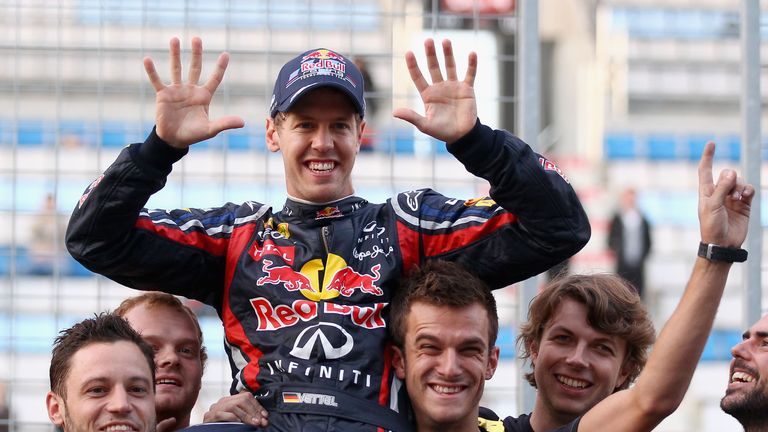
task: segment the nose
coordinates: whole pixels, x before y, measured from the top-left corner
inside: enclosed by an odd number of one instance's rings
[[[131,411],[131,407],[130,396],[128,392],[123,386],[117,386],[111,391],[107,405],[107,410],[112,413],[127,413]]]
[[[171,347],[167,347],[156,351],[155,356],[155,362],[158,369],[162,367],[171,367],[179,364],[179,359],[178,354],[175,349]]]
[[[568,354],[566,358],[566,364],[572,367],[577,368],[585,368],[589,365],[586,358],[587,350],[587,346],[583,343],[578,343],[573,348]]]
[[[439,360],[439,364],[436,369],[439,374],[444,377],[455,377],[461,374],[461,370],[458,353],[454,350],[449,350],[444,351]]]
[[[749,339],[742,341],[731,348],[731,353],[734,358],[739,358],[746,359],[750,358],[751,354],[748,345]]]
[[[318,151],[327,151],[333,148],[333,136],[329,127],[327,125],[318,127],[312,142],[312,148]]]

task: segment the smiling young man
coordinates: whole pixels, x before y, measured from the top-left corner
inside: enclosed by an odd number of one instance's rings
[[[446,143],[448,150],[472,173],[491,182],[491,198],[464,200],[451,198],[425,188],[401,193],[379,205],[354,195],[351,174],[366,123],[362,76],[352,61],[329,49],[312,49],[288,61],[277,75],[266,125],[267,149],[282,153],[288,199],[279,211],[255,201],[209,209],[142,210],[149,197],[163,187],[174,163],[186,154],[190,145],[245,123],[235,116],[209,121],[209,104],[227,66],[228,54],[222,54],[210,79],[201,86],[202,42],[194,37],[188,82],[182,82],[179,40],[171,40],[171,84],[163,84],[149,57],[144,65],[156,93],[156,128],[144,143],[130,145],[85,192],[71,218],[67,235],[68,249],[84,266],[126,285],[143,290],[159,290],[199,300],[215,307],[223,321],[233,380],[229,409],[233,419],[254,425],[264,425],[261,407],[241,392],[253,393],[269,412],[269,426],[277,430],[294,430],[297,424],[314,423],[331,430],[409,429],[399,413],[408,403],[391,369],[386,338],[387,309],[395,281],[414,267],[435,258],[469,264],[494,290],[541,272],[577,252],[589,240],[590,226],[579,200],[559,169],[508,132],[490,129],[478,121],[473,86],[478,58],[471,52],[465,79],[459,80],[450,41],[442,42],[446,73],[442,73],[432,39],[424,42],[431,85],[424,77],[412,52],[406,55],[406,65],[424,103],[425,117],[402,107],[393,114],[415,125],[419,130]]]
[[[525,377],[538,389],[534,409],[530,416],[506,419],[507,430],[541,432],[556,429],[585,432],[614,430],[649,432],[678,407],[687,389],[711,328],[732,263],[746,260],[747,252],[739,249],[746,237],[751,203],[756,190],[750,185],[746,184],[731,170],[723,170],[715,184],[712,175],[712,162],[715,150],[714,143],[707,143],[699,164],[699,214],[701,242],[693,270],[680,302],[660,333],[646,362],[645,348],[653,341],[653,329],[639,298],[627,284],[611,276],[574,276],[556,281],[535,298],[530,307],[528,321],[522,325],[518,339],[534,370]]]
[[[126,319],[129,323],[153,349],[156,368],[156,394],[155,403],[158,425],[164,431],[171,431],[189,426],[191,413],[198,397],[207,356],[199,323],[195,314],[178,299],[170,294],[158,292],[148,292],[141,295],[124,300],[113,313]]]
[[[740,422],[746,432],[753,432],[768,431],[768,314],[759,320],[748,330],[744,332],[742,342],[734,346],[731,350],[733,358],[731,362],[728,385],[725,395],[720,402],[722,410]]]
[[[51,389],[45,398],[50,421],[65,432],[89,432],[118,431],[155,432],[154,366],[152,350],[130,326],[125,320],[113,314],[102,314],[61,331],[54,344],[50,369],[50,381]]]
[[[478,430],[478,409],[485,381],[492,377],[498,364],[499,350],[495,343],[498,332],[498,319],[495,300],[487,286],[480,280],[458,264],[440,261],[431,261],[406,276],[392,301],[390,333],[395,346],[393,360],[397,376],[404,382],[413,407],[418,432],[456,432]]]

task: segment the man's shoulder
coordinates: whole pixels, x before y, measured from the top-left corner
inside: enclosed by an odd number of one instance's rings
[[[523,414],[518,417],[507,417],[501,420],[497,414],[488,408],[480,407],[478,421],[480,430],[487,432],[533,432],[530,423],[529,415]]]
[[[253,432],[263,430],[260,428],[243,423],[227,422],[216,422],[212,423],[206,423],[195,425],[179,430],[178,432]]]

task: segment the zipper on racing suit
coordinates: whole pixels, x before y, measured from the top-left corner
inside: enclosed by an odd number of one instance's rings
[[[322,260],[323,264],[322,276],[320,274],[319,281],[321,285],[319,288],[321,292],[324,290],[323,283],[325,280],[325,275],[327,270],[328,262],[328,258],[330,253],[329,246],[331,235],[331,225],[326,225],[321,228],[321,238],[324,248]]]

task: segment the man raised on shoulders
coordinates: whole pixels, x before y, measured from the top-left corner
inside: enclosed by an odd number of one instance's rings
[[[354,195],[351,174],[366,123],[361,73],[351,60],[325,47],[309,50],[286,62],[277,77],[266,123],[267,149],[282,153],[287,199],[279,210],[253,201],[207,209],[143,210],[148,198],[163,187],[174,162],[182,158],[193,144],[245,123],[235,116],[209,120],[209,104],[228,64],[228,54],[221,54],[210,79],[201,85],[202,41],[194,37],[188,81],[182,82],[179,39],[171,40],[171,84],[162,82],[150,58],[143,63],[156,93],[156,128],[144,143],[130,145],[81,198],[71,218],[67,234],[68,250],[85,266],[132,288],[170,292],[212,305],[222,318],[233,377],[231,393],[243,401],[253,402],[240,392],[252,393],[269,413],[270,428],[290,431],[297,424],[313,423],[324,429],[349,430],[403,429],[401,412],[408,402],[389,365],[385,311],[396,281],[412,268],[435,258],[472,265],[493,290],[542,272],[577,252],[590,238],[589,222],[574,191],[555,166],[508,132],[492,129],[479,123],[473,87],[478,59],[471,52],[465,77],[459,80],[450,41],[442,42],[445,72],[441,71],[433,40],[425,41],[429,84],[411,52],[405,56],[409,73],[424,103],[424,116],[404,108],[393,113],[446,144],[448,150],[473,174],[490,181],[490,199],[458,200],[428,189],[406,191],[378,205]],[[257,425],[264,419],[245,409],[240,421]]]

